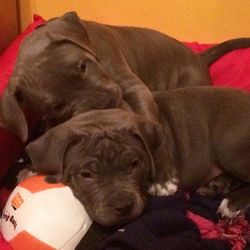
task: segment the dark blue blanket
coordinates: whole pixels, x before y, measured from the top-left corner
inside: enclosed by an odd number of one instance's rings
[[[193,221],[185,216],[188,210],[205,218],[214,222],[218,222],[217,209],[221,200],[211,199],[194,194],[187,200],[187,195],[180,191],[174,195],[167,197],[157,197],[150,200],[142,216],[121,228],[103,228],[95,224],[90,229],[77,248],[79,250],[90,250],[94,249],[103,250],[185,250],[230,250],[231,246],[228,241],[219,239],[203,239],[197,226]],[[245,248],[250,250],[250,247]]]

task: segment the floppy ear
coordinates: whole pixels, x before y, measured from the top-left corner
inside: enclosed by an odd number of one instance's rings
[[[50,177],[47,181],[54,182],[59,182],[63,174],[63,166],[64,156],[70,144],[73,143],[73,134],[71,131],[67,130],[64,131],[63,126],[59,128],[57,127],[50,130],[36,140],[32,142],[26,146],[25,150],[31,159],[33,166],[35,171],[42,174],[49,175]]]
[[[154,163],[155,171],[155,181],[162,182],[166,181],[171,178],[176,178],[176,167],[174,161],[172,152],[173,148],[173,141],[169,133],[161,124],[146,120],[142,120],[139,125],[138,128],[148,148],[151,153]]]
[[[16,93],[15,88],[13,88],[7,87],[3,94],[3,95],[0,100],[0,115],[1,125],[17,135],[24,143],[27,140],[28,136],[28,127],[27,122],[25,116],[18,103],[16,99]]]
[[[62,17],[51,20],[51,26],[49,22],[48,21],[49,32],[50,36],[59,42],[66,40],[71,42],[82,48],[87,51],[95,57],[97,57],[96,56],[92,49],[90,44],[89,39],[84,23],[78,16],[75,12],[66,12]],[[52,24],[53,21],[53,26]]]
[[[137,138],[141,142],[142,142],[143,145],[145,150],[146,151],[148,156],[150,160],[150,175],[152,179],[150,180],[153,181],[154,179],[156,174],[155,170],[155,166],[153,157],[151,152],[148,146],[148,144],[145,140],[141,133],[137,131],[136,132],[132,132],[132,136]]]

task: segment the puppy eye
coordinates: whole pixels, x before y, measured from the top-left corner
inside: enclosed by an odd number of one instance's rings
[[[81,171],[81,176],[86,179],[90,179],[93,178],[93,174],[89,171],[83,171],[82,173]]]
[[[55,105],[54,105],[53,109],[54,107],[54,110],[59,110],[63,107],[63,103],[59,103]]]
[[[53,107],[53,109],[58,111],[62,109],[64,106],[65,105],[64,102],[62,102],[55,104]]]
[[[87,64],[86,60],[82,60],[80,61],[78,66],[82,73],[86,73],[87,69]]]
[[[133,168],[137,168],[139,164],[139,160],[137,159],[135,159],[131,161],[130,166]]]
[[[24,100],[23,102],[23,96],[21,91],[19,90],[21,89],[17,89],[15,92],[15,97],[17,101],[19,104],[23,104]]]

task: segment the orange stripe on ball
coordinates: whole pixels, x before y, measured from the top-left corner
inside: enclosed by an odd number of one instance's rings
[[[19,186],[22,187],[28,190],[32,193],[37,193],[35,192],[43,191],[47,189],[63,187],[66,186],[61,183],[47,183],[45,180],[45,176],[36,175],[38,176],[33,176],[24,180],[23,182],[19,183],[18,187]]]
[[[55,250],[55,249],[31,235],[27,232],[23,231],[24,232],[19,233],[14,239],[9,242],[13,250]]]
[[[17,209],[18,208],[22,205],[24,201],[23,201],[22,197],[19,192],[14,196],[14,197],[11,202],[11,205]]]

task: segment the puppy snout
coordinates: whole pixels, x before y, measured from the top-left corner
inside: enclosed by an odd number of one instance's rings
[[[134,204],[132,200],[133,199],[129,199],[131,200],[121,201],[117,204],[114,205],[114,207],[116,214],[121,215],[119,216],[124,216],[130,214],[133,208]]]
[[[118,216],[125,216],[131,214],[132,211],[134,207],[134,201],[130,194],[125,194],[121,195],[117,194],[119,195],[113,195],[112,199],[110,201],[110,206]]]

